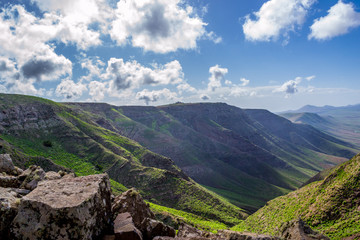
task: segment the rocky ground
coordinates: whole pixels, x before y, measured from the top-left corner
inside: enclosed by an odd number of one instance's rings
[[[0,158],[0,239],[22,239],[26,240],[51,239],[89,239],[112,240],[124,239],[129,240],[169,240],[173,239],[184,240],[204,240],[208,239],[233,240],[310,239],[329,239],[324,236],[313,231],[300,220],[284,225],[283,235],[277,237],[235,232],[223,229],[216,234],[199,230],[184,223],[180,224],[177,234],[174,228],[154,219],[155,217],[138,192],[131,189],[116,197],[112,195],[110,183],[107,174],[92,175],[80,177],[76,177],[73,173],[59,172],[46,172],[38,166],[32,166],[25,170],[19,168],[13,165],[11,158],[8,154],[2,154]]]

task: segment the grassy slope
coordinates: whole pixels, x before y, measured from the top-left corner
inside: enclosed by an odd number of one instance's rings
[[[253,211],[261,207],[270,199],[286,193],[300,186],[308,179],[324,168],[331,167],[338,164],[338,160],[324,154],[327,150],[335,149],[334,154],[339,150],[346,149],[355,152],[351,149],[313,129],[299,129],[292,123],[269,112],[262,110],[243,110],[223,104],[179,104],[157,107],[117,107],[106,104],[75,103],[69,105],[75,112],[92,112],[91,119],[103,127],[119,133],[137,141],[155,152],[170,157],[190,176],[207,188],[226,198],[234,204],[248,210]],[[317,138],[309,142],[309,136],[303,135],[308,132],[316,134]],[[271,122],[273,125],[265,125]]]
[[[85,112],[77,113],[61,104],[38,98],[16,95],[1,95],[0,110],[7,112],[12,111],[16,112],[13,108],[21,106],[25,109],[31,108],[40,116],[55,124],[51,126],[36,128],[28,127],[24,130],[6,130],[6,126],[0,137],[7,146],[12,146],[14,150],[29,158],[38,157],[48,158],[57,164],[74,170],[76,174],[81,175],[95,174],[102,172],[108,172],[117,191],[122,191],[129,187],[136,187],[144,197],[159,204],[198,214],[209,219],[213,219],[231,226],[237,224],[245,215],[242,210],[229,203],[186,177],[169,159],[155,154],[144,148],[137,143],[115,132],[102,128],[91,120],[91,114]],[[48,141],[52,142],[52,147],[45,147],[43,141]],[[160,166],[164,169],[157,168],[150,165]]]
[[[311,227],[327,235],[332,239],[340,239],[360,232],[360,210],[360,154],[335,169],[324,180],[312,183],[296,191],[292,192],[285,196],[279,197],[267,203],[266,206],[259,210],[233,229],[239,231],[251,231],[261,233],[278,234],[281,224],[287,221],[300,217],[306,221]]]

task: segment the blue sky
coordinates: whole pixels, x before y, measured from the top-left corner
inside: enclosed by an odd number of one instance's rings
[[[274,111],[280,111],[299,108],[307,104],[336,106],[360,103],[360,2],[343,0],[211,0],[207,1],[193,0],[62,0],[0,0],[0,92],[26,94],[44,97],[57,101],[87,101],[106,102],[117,105],[157,105],[177,102],[224,102],[244,108],[264,108]]]

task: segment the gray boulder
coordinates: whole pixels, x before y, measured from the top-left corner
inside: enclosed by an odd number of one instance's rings
[[[110,185],[108,176],[105,174],[73,178],[69,178],[54,180],[41,181],[37,188],[23,198],[20,204],[18,213],[13,221],[11,228],[11,237],[15,239],[25,239],[29,240],[42,239],[89,239],[89,240],[97,237],[110,227],[111,219]]]
[[[14,165],[13,164],[12,160],[9,154],[0,154],[0,173],[3,172],[7,173],[8,174],[12,174],[12,175],[17,173],[17,171]]]
[[[8,188],[4,188],[0,187],[0,239],[8,239],[8,236],[10,228],[11,223],[15,217],[17,213],[20,200],[17,195],[17,193]]]
[[[37,186],[39,182],[45,179],[46,172],[45,174],[45,172],[41,167],[33,165],[27,169],[18,177],[19,181],[21,181],[22,182],[20,188],[22,188],[30,190],[34,190]]]
[[[18,188],[20,187],[20,183],[18,179],[18,177],[6,174],[7,173],[2,172],[1,174],[0,172],[0,187],[9,188]]]

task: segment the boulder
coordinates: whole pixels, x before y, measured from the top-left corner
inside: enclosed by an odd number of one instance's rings
[[[143,221],[140,228],[141,232],[143,233],[144,239],[152,240],[154,237],[158,236],[162,236],[175,237],[176,232],[175,232],[174,228],[170,227],[159,221],[153,219],[147,218],[143,220]]]
[[[109,179],[106,174],[102,174],[73,178],[41,181],[35,189],[23,198],[20,204],[18,213],[13,221],[11,228],[11,237],[15,239],[25,239],[29,240],[40,239],[92,239],[97,237],[105,231],[109,229],[111,222],[111,208],[110,195],[111,193]]]
[[[21,181],[22,182],[20,188],[22,188],[30,190],[34,190],[37,186],[40,181],[44,180],[46,174],[44,170],[41,167],[33,165],[27,169],[18,177],[19,181]]]
[[[238,232],[227,230],[220,230],[218,231],[219,239],[230,240],[280,240],[280,238],[271,236],[264,235],[260,235],[253,233]]]
[[[20,187],[20,183],[17,177],[15,176],[9,175],[3,172],[4,173],[0,173],[0,187],[9,188],[18,188]]]
[[[114,228],[115,240],[143,240],[142,235],[140,231],[135,227],[133,220],[130,214],[131,213],[126,212],[118,214],[114,222]]]
[[[0,154],[0,173],[3,172],[7,173],[8,174],[13,174],[17,172],[17,171],[14,165],[13,164],[12,160],[9,154]]]
[[[187,224],[183,223],[179,225],[178,233],[177,236],[182,238],[199,239],[208,239],[210,233],[199,230]]]
[[[281,227],[281,237],[284,239],[289,240],[287,239],[296,240],[331,240],[328,237],[311,229],[309,226],[300,219],[296,220],[284,223]]]
[[[17,193],[8,188],[4,188],[0,187],[0,239],[6,239],[10,238],[8,236],[10,228],[11,223],[15,217],[17,213],[18,209],[18,203],[19,205],[21,199],[17,198]]]
[[[53,171],[48,171],[50,172],[46,172],[45,175],[44,179],[47,180],[54,180],[62,178],[60,177],[62,176],[58,173]]]
[[[130,189],[122,194],[115,197],[112,206],[113,217],[117,217],[117,214],[127,212],[131,214],[134,223],[137,228],[140,228],[141,226],[142,221],[147,218],[155,218],[154,215],[149,208],[149,207],[143,200],[140,194],[136,191],[132,189]]]

